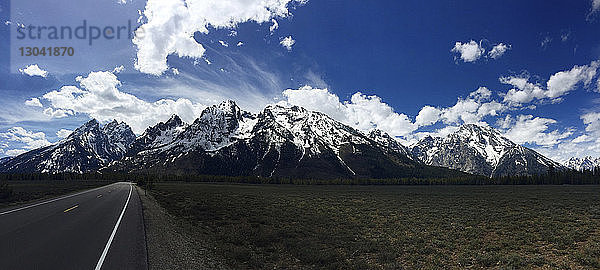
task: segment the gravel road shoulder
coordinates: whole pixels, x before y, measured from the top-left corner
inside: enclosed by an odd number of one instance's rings
[[[201,237],[193,233],[192,225],[171,215],[162,207],[157,202],[150,194],[146,194],[142,188],[137,187],[143,205],[144,223],[145,221],[149,265],[149,269],[227,269],[222,261],[212,254],[211,248],[208,245]]]

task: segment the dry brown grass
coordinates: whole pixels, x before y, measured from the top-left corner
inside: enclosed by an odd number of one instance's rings
[[[318,268],[343,269],[369,269],[414,268],[437,269],[493,268],[498,269],[527,268],[600,268],[600,186],[302,186],[215,184],[163,183],[157,185],[152,193],[159,203],[175,215],[192,223],[195,231],[207,237],[233,268],[276,268],[295,269]]]

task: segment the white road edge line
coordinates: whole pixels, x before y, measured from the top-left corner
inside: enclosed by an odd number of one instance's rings
[[[95,268],[95,270],[100,270],[107,254],[113,240],[127,207],[132,191],[132,186],[130,183],[130,189],[128,197],[121,213],[110,236],[107,243]]]
[[[116,184],[114,183],[108,185],[92,189],[74,194],[69,195],[57,198],[42,202],[31,205],[25,206],[20,208],[14,209],[0,213],[0,216],[3,215],[22,210],[30,208],[49,203],[68,198],[86,193],[110,186]]]

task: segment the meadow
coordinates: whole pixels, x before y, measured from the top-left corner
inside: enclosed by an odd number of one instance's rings
[[[190,234],[214,246],[215,251],[231,268],[336,269],[439,269],[490,268],[504,269],[519,268],[600,268],[600,186],[366,186],[270,185],[191,183],[163,183],[155,184],[150,192],[158,202],[177,218],[183,220]]]

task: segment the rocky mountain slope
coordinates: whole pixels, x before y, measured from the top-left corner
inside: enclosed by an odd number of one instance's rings
[[[427,165],[441,166],[475,174],[493,177],[497,176],[542,174],[551,169],[565,169],[562,165],[547,158],[532,150],[517,144],[504,137],[496,130],[492,128],[470,124],[460,126],[459,130],[443,138],[426,136],[410,149],[414,157]]]
[[[94,119],[77,129],[68,137],[53,145],[31,151],[9,159],[0,159],[0,172],[42,172],[47,173],[70,172],[108,172],[223,175],[240,176],[251,175],[267,177],[312,178],[345,178],[354,177],[377,178],[422,177],[449,177],[466,175],[458,171],[487,176],[542,174],[551,169],[563,169],[564,167],[532,150],[513,143],[492,128],[473,125],[464,125],[456,132],[444,138],[426,137],[409,149],[384,132],[377,130],[364,133],[341,123],[320,112],[309,111],[298,106],[288,107],[269,105],[256,115],[242,110],[232,101],[226,101],[216,105],[207,107],[193,123],[187,125],[175,114],[169,120],[148,128],[137,139],[127,124],[114,121],[102,126]]]
[[[598,158],[594,158],[590,156],[587,156],[583,158],[579,158],[573,157],[566,162],[565,165],[566,167],[579,171],[591,171],[600,168],[600,157]]]
[[[150,149],[165,145],[170,143],[174,141],[181,132],[185,129],[186,125],[177,115],[173,115],[169,120],[165,122],[161,122],[154,126],[146,129],[145,132],[136,139],[128,150],[128,155],[134,155],[137,153],[146,149]]]
[[[190,126],[160,124],[147,130],[145,134],[150,134],[152,130],[160,129],[163,134],[177,134],[163,142],[146,144],[148,148],[137,148],[129,151],[124,159],[114,163],[103,170],[119,172],[140,172],[189,174],[252,175],[268,177],[290,177],[313,178],[356,177],[384,178],[389,177],[418,177],[456,175],[462,175],[455,171],[423,165],[412,158],[407,149],[388,135],[380,131],[372,132],[368,135],[336,121],[322,113],[309,111],[299,107],[268,106],[257,115],[242,111],[232,100],[206,108]],[[133,145],[149,141],[148,136],[142,135]]]
[[[9,160],[11,157],[3,157],[5,158],[0,158],[0,164],[1,164]]]
[[[113,161],[121,159],[124,155],[128,147],[135,139],[135,135],[126,123],[114,121],[101,127],[96,120],[91,120],[75,130],[66,138],[55,144],[45,147],[33,150],[12,158],[0,164],[0,172],[11,173],[33,173],[31,172],[48,173],[72,172],[79,173],[94,171],[107,164]]]

